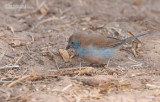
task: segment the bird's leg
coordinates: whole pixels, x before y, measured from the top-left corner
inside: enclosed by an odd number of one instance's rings
[[[94,66],[94,64],[89,64],[89,66]]]
[[[97,65],[100,67],[104,67],[108,64],[99,64],[101,65]]]
[[[110,59],[109,59],[106,65],[106,69],[109,65]]]

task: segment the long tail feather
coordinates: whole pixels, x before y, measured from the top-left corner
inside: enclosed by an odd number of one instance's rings
[[[122,41],[114,45],[114,47],[117,47],[123,44],[124,43],[134,39],[140,37],[151,33],[152,32],[148,32],[146,33],[132,37],[124,40],[120,40]]]
[[[122,41],[127,42],[136,38],[146,35],[151,33],[152,32],[148,32],[146,33],[132,37],[124,40]]]

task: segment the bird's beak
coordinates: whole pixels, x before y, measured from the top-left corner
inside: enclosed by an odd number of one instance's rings
[[[66,48],[67,51],[69,49],[72,48],[72,46],[68,44]]]

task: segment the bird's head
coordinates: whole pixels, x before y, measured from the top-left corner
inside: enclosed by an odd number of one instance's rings
[[[79,38],[81,37],[77,34],[73,34],[69,39],[68,44],[66,48],[67,49],[74,48],[75,49],[79,48],[80,42]]]

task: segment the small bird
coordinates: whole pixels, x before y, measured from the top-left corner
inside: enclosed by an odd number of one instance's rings
[[[105,64],[105,61],[110,58],[110,57],[114,55],[114,53],[118,47],[124,43],[134,39],[148,34],[152,32],[149,32],[139,35],[123,40],[118,39],[113,37],[105,37],[101,35],[92,34],[92,35],[80,33],[75,33],[69,37],[68,45],[67,45],[66,49],[68,49],[72,48],[76,51],[77,55],[81,57],[83,59],[87,61],[91,64],[96,64],[101,65]]]

